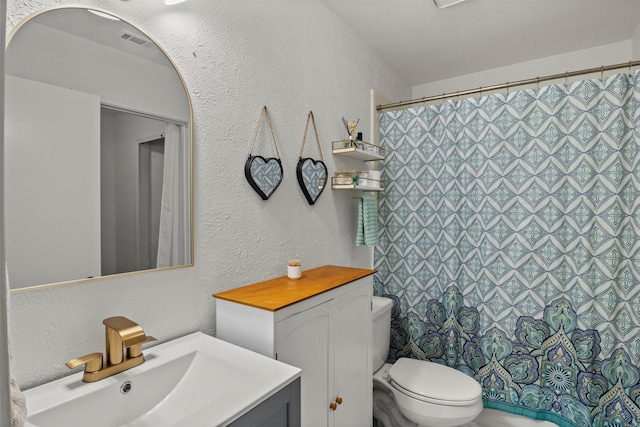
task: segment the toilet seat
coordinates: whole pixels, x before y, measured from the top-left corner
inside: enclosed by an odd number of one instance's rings
[[[482,390],[479,384],[472,378],[464,373],[449,367],[428,361],[405,358],[399,358],[388,371],[390,385],[399,392],[410,397],[421,401],[438,405],[451,406],[468,406],[476,403],[482,399]]]
[[[477,399],[465,404],[450,404],[460,400],[455,397],[449,401],[443,400],[436,401],[432,398],[425,399],[425,397],[401,388],[396,382],[395,386],[389,372],[395,366],[387,362],[373,375],[374,395],[374,418],[391,419],[391,425],[384,424],[385,427],[448,427],[461,426],[477,417],[483,408],[482,391],[478,383],[469,376],[470,383],[464,382],[464,388],[477,388]],[[446,368],[445,374],[447,379],[456,374],[466,375],[452,368]],[[425,361],[415,361],[420,364],[436,364]],[[399,366],[403,366],[407,362],[401,362]],[[395,371],[402,372],[404,368]],[[411,376],[416,376],[416,370]],[[422,368],[415,366],[419,371]]]

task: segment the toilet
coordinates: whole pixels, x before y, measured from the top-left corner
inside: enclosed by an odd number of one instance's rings
[[[481,387],[473,378],[455,369],[428,361],[405,358],[400,358],[393,364],[385,363],[389,351],[392,301],[387,298],[373,297],[373,415],[376,427],[458,427],[470,422],[479,415],[483,408]]]

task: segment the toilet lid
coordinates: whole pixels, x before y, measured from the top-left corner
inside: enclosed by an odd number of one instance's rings
[[[452,405],[461,405],[473,403],[481,398],[482,390],[479,384],[471,377],[455,369],[439,364],[426,361],[407,358],[399,358],[389,370],[389,376],[394,387],[411,396],[428,402]]]

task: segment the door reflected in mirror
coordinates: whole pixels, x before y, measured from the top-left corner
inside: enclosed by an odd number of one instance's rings
[[[5,246],[10,289],[15,289],[160,268],[192,265],[192,122],[190,100],[181,76],[164,52],[143,32],[113,15],[109,19],[78,7],[61,7],[33,15],[16,27],[10,36],[6,53],[5,130]]]

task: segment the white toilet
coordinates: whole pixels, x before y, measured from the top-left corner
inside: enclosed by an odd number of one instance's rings
[[[392,300],[380,297],[373,297],[373,414],[377,427],[457,427],[469,422],[478,416],[483,408],[481,387],[473,378],[453,368],[427,361],[405,358],[400,358],[393,364],[385,363],[389,350]]]

